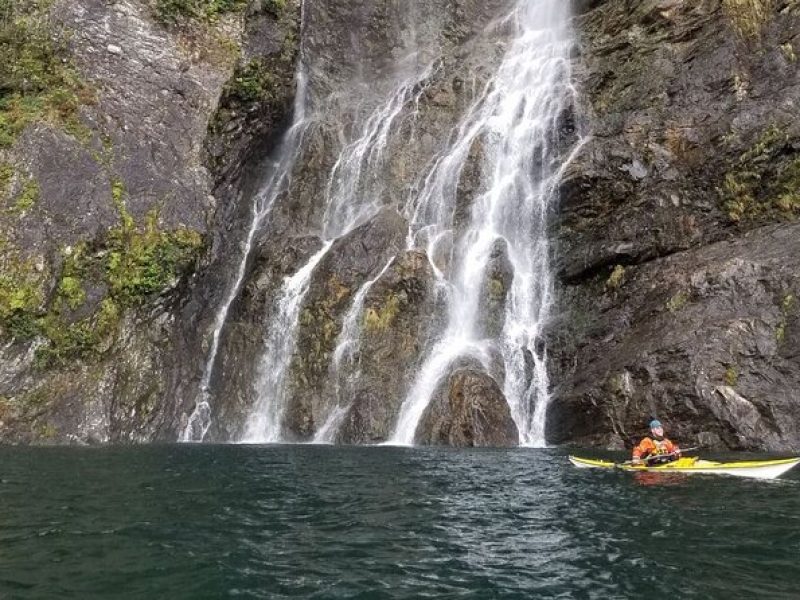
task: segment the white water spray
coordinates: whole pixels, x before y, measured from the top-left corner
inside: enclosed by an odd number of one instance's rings
[[[409,204],[411,246],[424,246],[433,261],[442,251],[441,244],[452,243],[450,270],[436,270],[449,288],[448,324],[442,336],[428,355],[401,408],[390,444],[413,445],[418,424],[437,386],[458,357],[473,356],[488,366],[493,348],[500,345],[506,373],[504,390],[523,445],[544,445],[544,422],[549,396],[542,330],[552,303],[552,285],[546,224],[558,172],[553,142],[560,117],[570,100],[570,56],[569,3],[562,0],[522,0],[506,21],[516,31],[497,73],[463,119],[448,150],[437,159],[420,192]],[[500,341],[483,338],[479,308],[492,250],[498,241],[506,246],[514,278],[506,299],[505,323]],[[479,147],[483,180],[465,228],[454,232],[453,217],[461,178],[473,148]]]

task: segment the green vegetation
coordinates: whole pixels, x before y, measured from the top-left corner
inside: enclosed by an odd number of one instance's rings
[[[43,423],[37,427],[37,432],[41,440],[51,440],[55,439],[58,435],[58,430],[53,424],[49,423]]]
[[[620,265],[616,265],[612,271],[605,284],[606,290],[615,290],[619,288],[624,281],[625,275],[626,270],[624,266]]]
[[[48,340],[48,344],[37,350],[37,362],[42,367],[59,364],[76,357],[89,357],[98,353],[104,342],[116,332],[123,309],[139,305],[150,296],[164,290],[192,260],[203,242],[198,233],[187,229],[166,232],[158,229],[158,216],[156,212],[149,213],[143,227],[138,227],[121,202],[120,225],[110,231],[104,247],[91,254],[85,246],[80,246],[66,257],[56,296],[48,312],[38,321],[41,334]],[[86,297],[83,278],[98,279],[109,291],[94,314],[78,322],[69,322],[67,315],[84,304]],[[119,187],[114,186],[114,194],[118,193]]]
[[[79,105],[93,101],[91,90],[80,79],[67,58],[66,43],[67,34],[51,21],[49,11],[52,0],[0,0],[0,148],[11,146],[26,127],[33,122],[47,121],[61,126],[74,135],[82,138],[88,130],[78,120]]]
[[[263,101],[271,99],[271,92],[275,84],[274,77],[262,59],[254,59],[242,65],[237,66],[235,73],[226,86],[225,93],[229,99],[244,103]]]
[[[120,214],[121,225],[110,230],[107,242],[109,250],[106,259],[106,274],[111,297],[122,306],[135,306],[148,296],[167,287],[184,267],[190,262],[202,244],[202,237],[195,231],[183,228],[168,233],[158,228],[158,213],[154,210],[148,213],[143,227],[137,227],[124,202],[124,188],[120,182],[113,182],[112,187],[112,198]]]
[[[15,213],[20,214],[25,212],[36,204],[40,197],[40,189],[39,184],[34,180],[32,179],[25,183],[21,192],[14,204],[13,209]]]
[[[723,7],[734,29],[741,38],[748,41],[760,39],[764,27],[771,18],[775,10],[775,0],[722,0]]]
[[[330,355],[334,350],[341,327],[337,317],[351,296],[351,291],[336,274],[332,274],[326,282],[323,293],[316,297],[315,301],[304,308],[300,315],[299,321],[302,328],[298,344],[298,349],[292,369],[293,385],[304,388],[319,387],[327,381]]]
[[[155,7],[155,15],[158,21],[165,25],[176,25],[186,21],[195,20],[209,22],[214,22],[223,15],[243,10],[247,5],[247,0],[156,0]]]
[[[14,168],[9,164],[0,162],[0,201],[4,200],[9,190],[10,186],[15,174]]]
[[[42,284],[42,275],[38,273],[30,261],[21,260],[14,251],[6,247],[0,256],[0,324],[3,330],[10,338],[29,339],[36,334],[36,322],[35,317],[43,301]]]
[[[793,219],[800,213],[800,155],[792,149],[791,141],[787,133],[774,124],[765,132],[753,146],[740,156],[738,160],[726,174],[719,190],[723,203],[723,207],[729,219],[735,223],[760,220]]]
[[[380,306],[367,308],[364,318],[363,324],[366,330],[372,332],[384,331],[391,327],[400,312],[400,299],[395,293],[389,293]]]
[[[689,297],[688,293],[684,291],[680,291],[671,297],[669,301],[666,303],[666,307],[669,312],[674,313],[680,310],[685,306],[688,301]]]
[[[60,280],[58,291],[59,295],[63,297],[70,309],[74,310],[80,307],[85,301],[86,295],[80,280],[76,277],[70,276],[65,276]]]
[[[785,341],[786,335],[786,331],[790,314],[795,304],[796,300],[794,294],[786,294],[781,303],[781,319],[776,330],[776,340],[780,345]]]
[[[724,376],[724,380],[726,384],[730,387],[734,387],[737,385],[739,376],[738,371],[734,365],[728,365],[725,371]]]
[[[270,11],[272,14],[277,15],[281,13],[286,7],[286,0],[266,0],[265,5],[266,10]]]
[[[22,340],[40,336],[47,342],[37,349],[37,363],[42,367],[61,364],[70,359],[98,357],[105,343],[113,338],[124,309],[140,305],[148,298],[170,286],[191,263],[202,245],[200,233],[184,228],[168,231],[159,229],[157,211],[151,211],[139,225],[125,206],[125,190],[122,182],[114,181],[111,186],[111,199],[119,212],[120,224],[111,229],[104,240],[91,245],[83,243],[63,251],[63,262],[57,285],[51,297],[45,302],[43,291],[44,274],[38,272],[31,263],[14,259],[14,253],[7,250],[2,253],[3,262],[0,266],[0,322],[3,337]],[[86,304],[88,286],[106,290],[106,295],[85,318],[75,321],[75,311]]]
[[[488,291],[490,300],[495,303],[504,302],[506,295],[505,283],[498,277],[491,277],[488,281]]]
[[[36,352],[36,364],[41,368],[64,364],[68,360],[80,357],[85,358],[98,351],[98,346],[116,330],[116,322],[111,329],[105,329],[97,317],[91,317],[75,323],[65,323],[60,314],[56,312],[47,314],[38,321],[39,333],[46,338],[47,344],[38,348]]]
[[[28,280],[20,282],[7,275],[0,275],[0,319],[8,333],[11,337],[21,339],[29,339],[36,334],[36,324],[34,314],[41,301],[41,289],[34,281]]]
[[[796,55],[793,46],[792,42],[788,42],[781,45],[781,49],[787,61],[793,64],[796,60]]]
[[[82,244],[77,247],[63,253],[64,263],[62,268],[61,279],[58,285],[56,303],[58,304],[63,302],[70,310],[75,310],[85,303],[86,295],[82,282],[87,273],[83,266],[83,256],[86,251],[86,245]]]

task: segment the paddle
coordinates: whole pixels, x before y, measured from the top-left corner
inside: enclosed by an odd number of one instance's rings
[[[701,449],[701,446],[689,447],[691,448],[681,449],[665,454],[652,455],[645,458],[641,460],[645,463],[645,466],[647,466],[651,460],[672,456],[685,452],[689,452]],[[629,460],[619,464],[618,466],[627,466],[635,464],[633,460]]]

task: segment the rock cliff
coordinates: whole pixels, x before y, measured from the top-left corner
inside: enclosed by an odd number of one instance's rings
[[[215,232],[230,220],[225,210],[236,194],[232,165],[243,165],[285,118],[291,106],[299,11],[293,2],[217,3],[132,0],[87,2],[4,0],[0,5],[3,46],[0,88],[0,331],[0,436],[7,441],[139,441],[176,438],[182,409],[173,398],[197,349],[184,317],[190,311],[202,314],[190,291],[196,273],[218,253]]]
[[[0,370],[0,441],[83,442],[176,440],[184,431],[206,374],[213,415],[206,441],[246,438],[249,413],[280,384],[281,440],[375,443],[389,439],[404,397],[442,329],[447,298],[437,278],[450,270],[482,183],[486,138],[476,138],[455,181],[454,206],[422,208],[452,211],[450,238],[409,248],[407,236],[422,209],[408,204],[474,104],[510,43],[503,17],[513,0],[383,1],[216,0],[0,0]],[[534,341],[547,360],[552,396],[547,422],[548,441],[621,447],[638,437],[652,415],[664,420],[677,440],[712,447],[782,450],[800,447],[800,132],[796,117],[800,95],[800,5],[794,0],[575,0],[573,68],[577,102],[560,115],[554,136],[559,161],[577,144],[579,149],[564,171],[550,224],[556,292],[545,338]],[[490,355],[452,362],[433,394],[415,435],[417,444],[516,445],[519,433],[506,399],[500,347]],[[504,326],[514,275],[508,243],[494,242],[480,288],[481,336],[496,340]],[[286,316],[286,283],[317,258],[292,315]],[[243,276],[214,342],[217,317],[240,267]],[[297,320],[290,345],[271,345],[287,318]],[[253,208],[269,204],[268,219],[254,221]],[[533,356],[524,355],[524,376],[533,379]],[[218,342],[218,358],[208,371],[209,351]],[[254,227],[250,255],[244,249],[252,222]],[[345,199],[358,196],[361,215]],[[288,163],[283,180],[269,179]]]
[[[582,91],[582,118],[590,137],[563,182],[562,206],[553,232],[559,242],[560,313],[552,327],[551,366],[556,387],[549,422],[550,440],[620,446],[643,434],[651,415],[665,420],[674,439],[710,447],[786,449],[800,447],[800,411],[797,318],[800,193],[800,130],[796,116],[800,92],[800,72],[795,51],[800,43],[800,10],[795,2],[730,0],[693,2],[674,0],[633,1],[586,2],[577,20],[581,38],[581,60],[577,79]]]

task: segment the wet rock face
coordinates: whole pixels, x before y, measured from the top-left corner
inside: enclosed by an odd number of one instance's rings
[[[280,133],[291,115],[295,93],[295,75],[300,33],[300,0],[290,0],[282,4],[258,0],[249,4],[242,34],[241,53],[232,75],[223,88],[217,109],[208,127],[208,135],[205,141],[206,160],[217,180],[236,185],[246,176],[246,170],[274,145],[276,135]]]
[[[250,40],[283,34],[293,26],[265,13],[226,13],[217,22],[174,25],[159,21],[152,2],[141,0],[55,2],[51,7],[35,7],[34,22],[47,23],[53,37],[65,40],[56,56],[81,83],[74,119],[32,119],[10,146],[0,148],[0,201],[15,200],[24,210],[0,213],[0,271],[10,287],[25,290],[26,305],[8,320],[1,314],[0,437],[5,440],[65,442],[175,440],[185,417],[181,399],[189,395],[201,365],[198,320],[202,322],[204,305],[216,301],[216,287],[200,293],[191,275],[200,262],[205,240],[214,240],[215,215],[231,214],[229,201],[245,183],[228,176],[226,188],[215,187],[223,171],[207,167],[207,132],[238,60],[233,47],[246,46],[247,59],[286,50],[271,42],[259,47]],[[248,104],[251,128],[265,139],[284,116],[257,111],[259,102]],[[293,89],[278,85],[271,99],[282,106],[290,105]],[[245,160],[253,139],[240,140],[229,154],[236,160]],[[69,95],[63,95],[61,111],[73,110]]]
[[[629,445],[646,431],[646,423],[656,415],[670,428],[671,436],[685,443],[742,449],[786,450],[800,445],[800,408],[795,391],[800,380],[796,333],[798,314],[796,301],[800,276],[800,262],[796,259],[800,246],[800,228],[794,224],[764,227],[732,242],[721,242],[625,270],[623,278],[613,291],[601,289],[606,284],[597,282],[594,299],[576,294],[570,298],[571,317],[582,324],[569,353],[572,364],[559,363],[561,380],[567,382],[551,408],[548,434],[553,441],[567,440],[612,445]],[[590,318],[596,309],[601,317]]]
[[[795,203],[800,183],[794,176],[800,154],[800,130],[791,109],[800,93],[800,68],[793,58],[800,18],[796,7],[777,1],[761,16],[737,12],[726,2],[582,2],[577,22],[582,51],[575,70],[583,101],[577,123],[591,135],[566,173],[556,225],[559,300],[548,343],[554,398],[548,421],[548,440],[624,446],[643,434],[652,415],[666,421],[672,439],[716,447],[787,449],[800,447],[796,423],[800,408],[795,393],[800,367],[790,339],[797,286]]]
[[[365,300],[359,351],[354,360],[360,375],[350,389],[349,397],[344,399],[347,412],[340,429],[337,441],[351,444],[383,442],[390,437],[401,405],[435,319],[436,300],[433,271],[427,258],[422,252],[410,251],[398,256],[383,276],[372,286]]]
[[[284,241],[284,248],[266,247],[254,257],[251,274],[239,297],[232,305],[220,345],[219,360],[211,385],[215,395],[214,418],[206,439],[210,441],[228,441],[237,440],[243,432],[246,420],[257,400],[256,384],[264,358],[264,341],[276,312],[275,302],[283,280],[293,274],[297,264],[305,262],[323,246],[321,240],[313,235]]]
[[[322,425],[326,417],[341,398],[337,398],[337,377],[344,375],[335,373],[334,353],[341,340],[343,321],[353,303],[356,292],[364,284],[378,275],[387,263],[400,253],[403,247],[407,224],[399,214],[390,209],[384,209],[370,221],[337,241],[315,271],[305,303],[301,313],[295,354],[291,367],[291,401],[285,424],[287,438],[309,439]]]
[[[513,282],[513,268],[510,262],[507,245],[503,240],[494,244],[483,286],[484,290],[481,298],[480,309],[483,319],[484,335],[488,338],[498,338],[505,324],[505,302]]]
[[[519,433],[510,413],[508,404],[498,383],[478,366],[467,366],[454,369],[438,388],[417,429],[416,442],[425,445],[437,445],[459,447],[513,447],[519,443]]]
[[[574,281],[622,265],[638,263],[714,241],[763,224],[796,216],[794,205],[780,200],[796,165],[799,129],[789,107],[800,90],[800,75],[788,49],[796,42],[797,10],[781,10],[779,1],[755,31],[740,32],[742,15],[725,10],[728,3],[640,2],[632,9],[629,3],[614,0],[594,4],[576,20],[581,42],[581,56],[575,71],[583,97],[581,121],[591,136],[564,179],[559,226],[559,270],[563,280]]]

